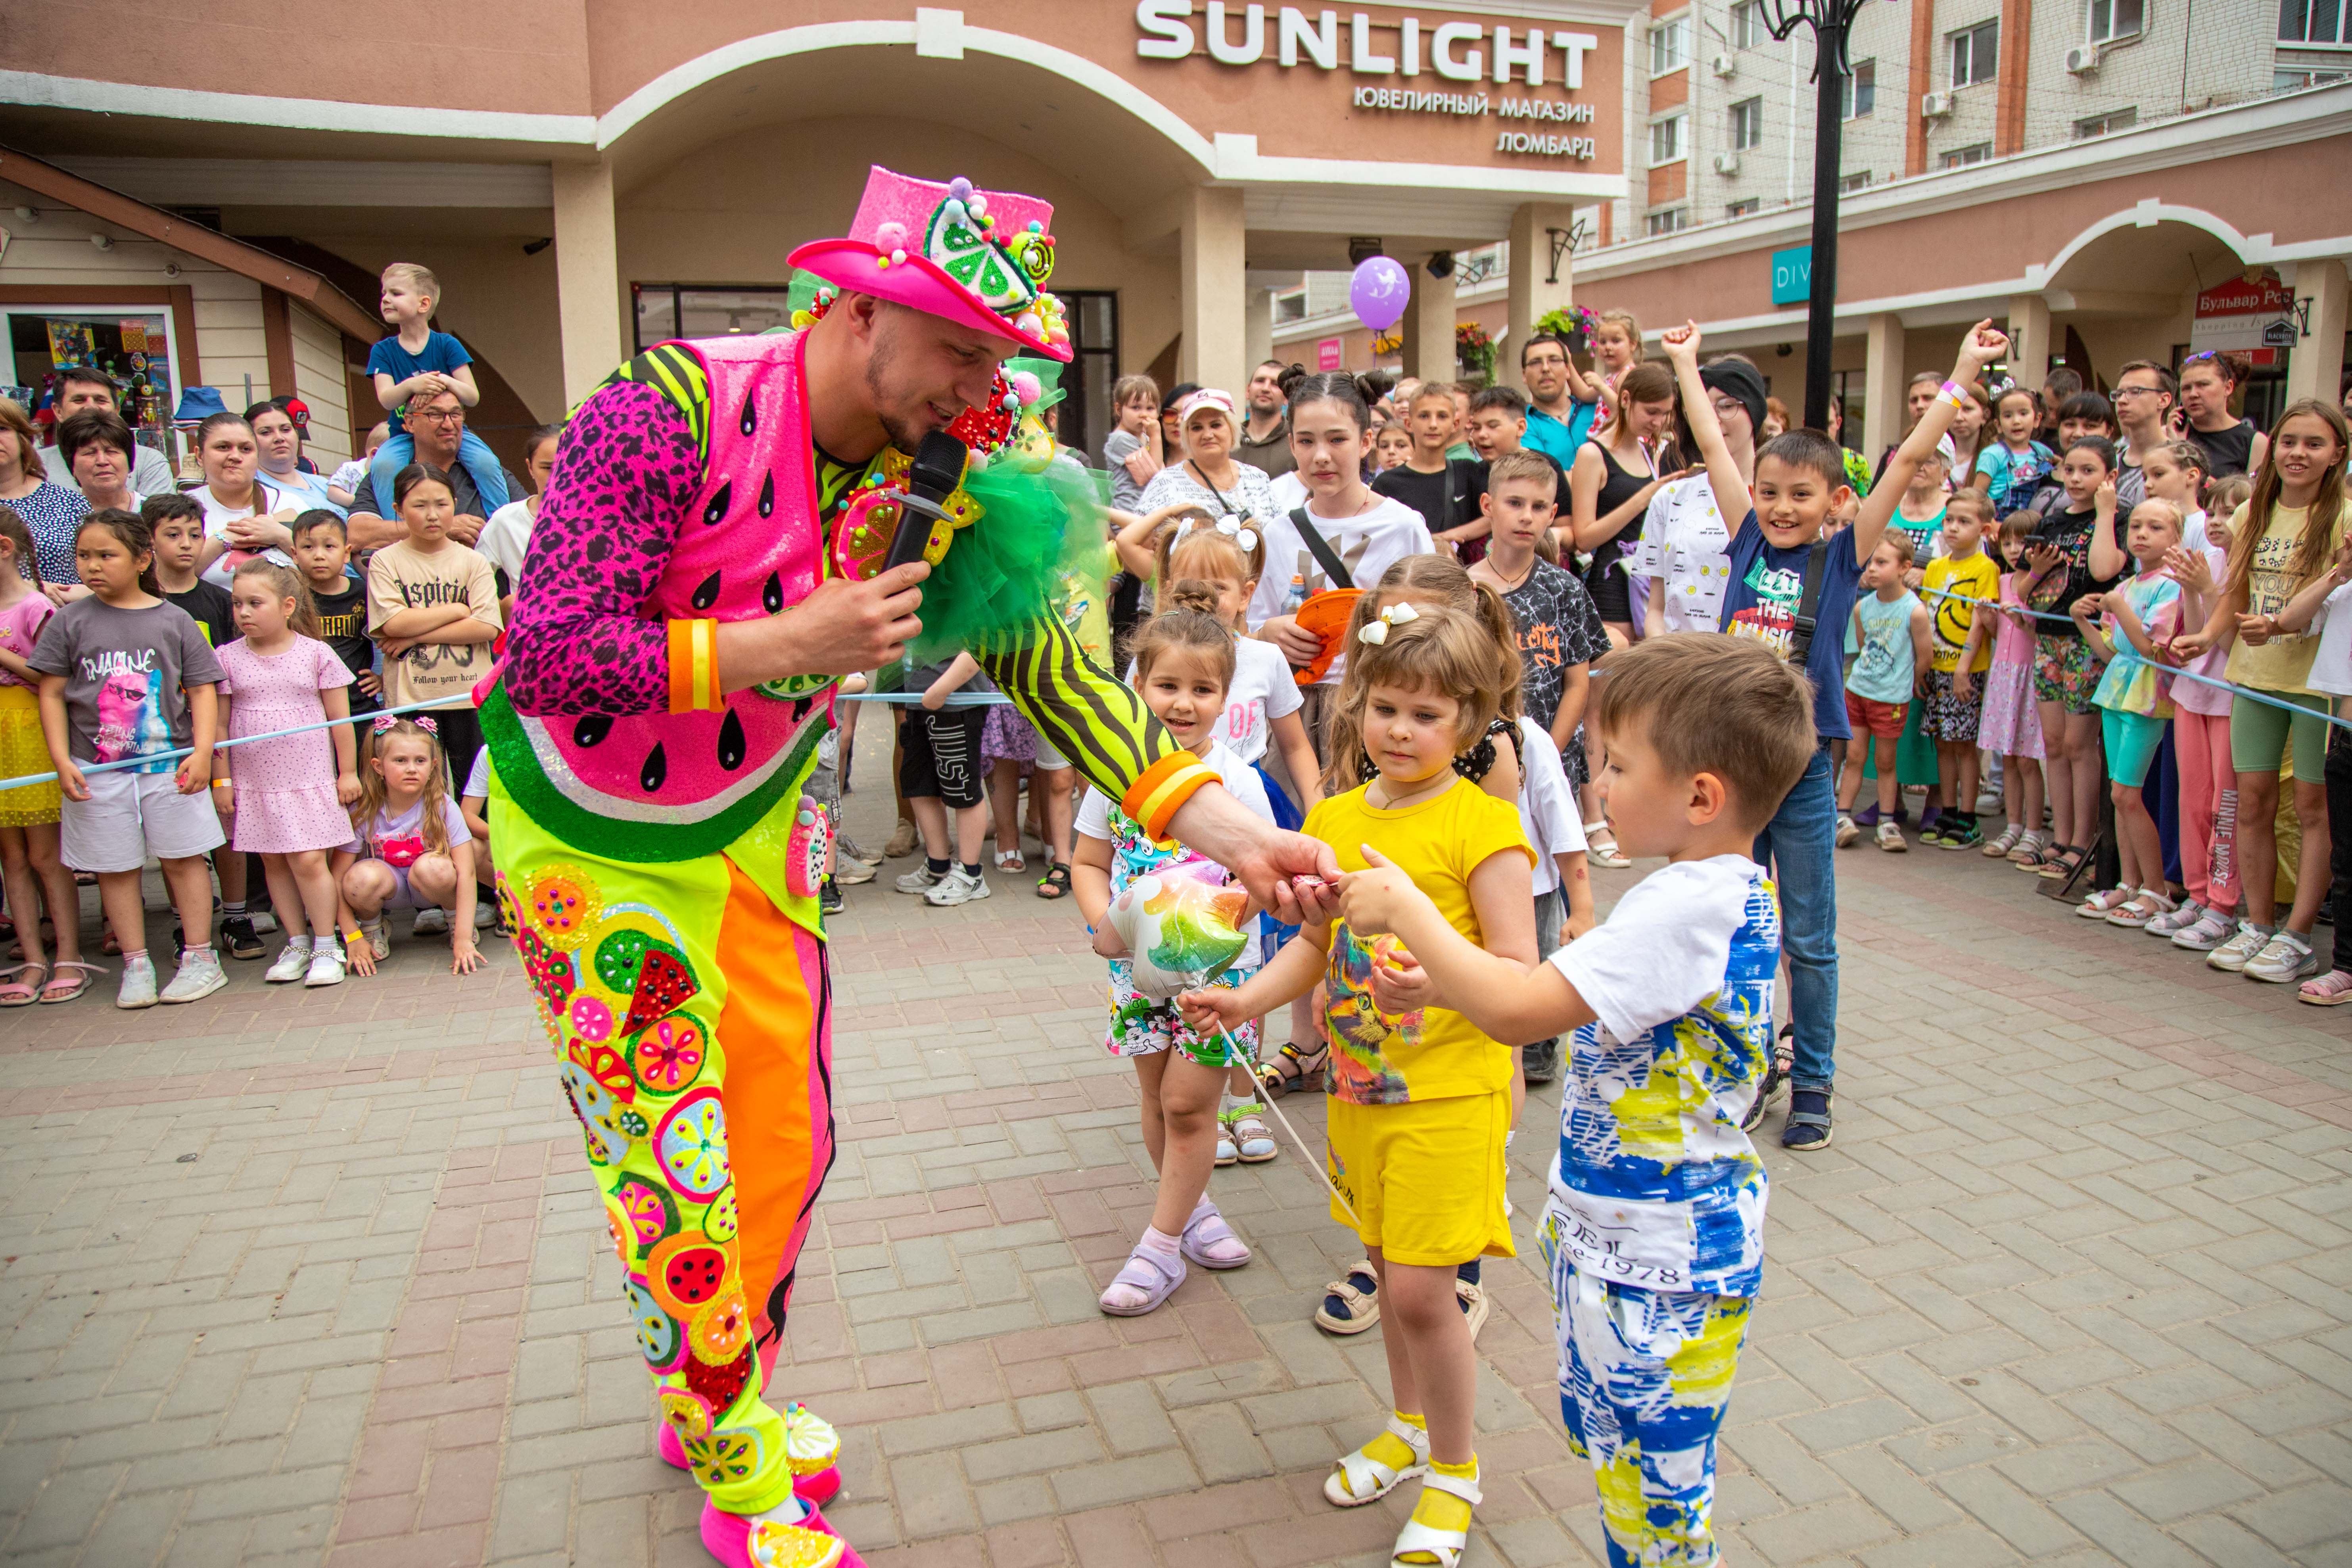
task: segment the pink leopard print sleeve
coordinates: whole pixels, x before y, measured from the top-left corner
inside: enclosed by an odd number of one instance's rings
[[[568,422],[558,464],[530,534],[509,639],[502,683],[516,710],[528,715],[657,715],[670,709],[667,623],[646,609],[698,480],[698,447],[687,418],[663,393],[647,384],[616,381],[593,394]]]

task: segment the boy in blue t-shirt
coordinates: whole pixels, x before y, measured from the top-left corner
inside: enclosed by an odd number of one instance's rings
[[[430,329],[429,321],[441,299],[436,276],[420,263],[394,262],[382,272],[381,314],[396,332],[372,346],[367,367],[379,402],[388,412],[389,437],[369,461],[368,486],[377,515],[394,517],[393,481],[403,468],[415,460],[414,437],[404,429],[406,405],[448,391],[467,409],[477,405],[480,395],[472,373],[470,354],[456,336]],[[468,430],[460,439],[458,461],[467,469],[486,506],[503,506],[509,499],[501,465],[488,445]],[[372,498],[362,491],[357,504],[366,507]]]
[[[1837,1004],[1836,892],[1832,865],[1838,811],[1827,742],[1850,737],[1843,668],[1843,628],[1853,613],[1861,575],[1919,464],[1934,452],[1979,373],[2006,351],[2008,342],[1987,321],[1967,335],[1950,379],[1888,462],[1848,531],[1822,542],[1825,520],[1853,500],[1841,447],[1817,432],[1793,429],[1771,440],[1757,455],[1751,505],[1738,504],[1749,492],[1729,451],[1697,367],[1699,335],[1695,322],[1664,333],[1664,347],[1675,367],[1686,415],[1724,517],[1746,515],[1733,531],[1720,625],[1727,636],[1759,640],[1784,659],[1801,662],[1813,687],[1816,727],[1822,747],[1757,837],[1753,858],[1776,867],[1790,980],[1793,1061],[1784,1146],[1805,1152],[1830,1147]],[[1799,626],[1811,579],[1814,602],[1810,638]],[[1774,1084],[1755,1100],[1749,1124],[1759,1121]]]

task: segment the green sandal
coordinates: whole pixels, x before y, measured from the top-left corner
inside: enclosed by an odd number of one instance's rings
[[[1057,862],[1052,865],[1047,873],[1036,882],[1036,897],[1051,900],[1062,899],[1071,891],[1072,870],[1069,864]]]

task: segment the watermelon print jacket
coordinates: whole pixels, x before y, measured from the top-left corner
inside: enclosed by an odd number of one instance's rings
[[[803,676],[722,694],[714,655],[717,624],[782,612],[815,587],[831,552],[823,548],[843,497],[867,466],[841,464],[815,448],[808,426],[799,333],[661,344],[622,367],[573,416],[531,534],[504,660],[480,707],[499,777],[517,805],[553,835],[587,851],[634,860],[677,860],[722,851],[796,790],[833,719],[834,677]],[[1159,833],[1190,794],[1216,776],[1171,740],[1129,689],[1084,658],[1068,629],[1042,604],[1027,636],[974,653],[992,679],[1089,782]],[[963,547],[984,543],[984,518]]]

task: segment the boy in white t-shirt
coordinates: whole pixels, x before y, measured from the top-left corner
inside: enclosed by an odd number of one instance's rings
[[[1603,925],[1531,969],[1475,948],[1401,872],[1385,868],[1342,879],[1342,916],[1358,933],[1392,932],[1412,959],[1374,973],[1374,1001],[1383,1013],[1445,1006],[1496,1039],[1527,1039],[1560,1027],[1575,1029],[1549,1201],[1539,1234],[1552,1281],[1563,1412],[1572,1446],[1593,1464],[1613,1561],[1709,1563],[1717,1557],[1710,1526],[1717,1436],[1760,1278],[1766,1172],[1740,1124],[1769,1063],[1780,931],[1774,885],[1748,852],[1815,752],[1811,690],[1803,674],[1758,645],[1721,637],[1669,633],[1611,656],[1592,719],[1608,753],[1601,784],[1614,831],[1629,854],[1670,861],[1624,895]]]

